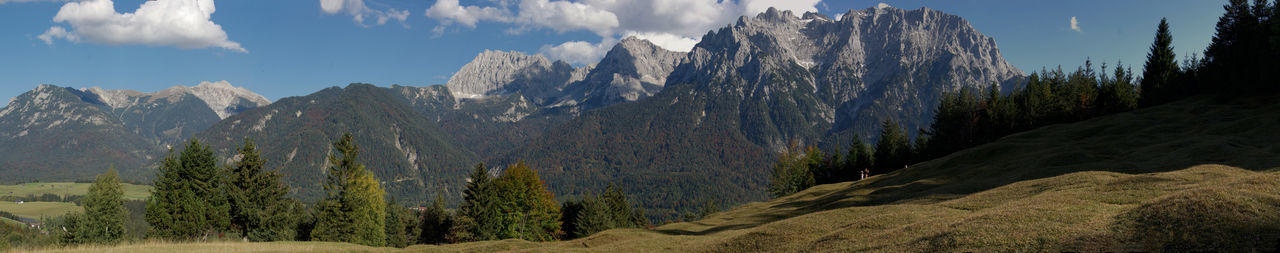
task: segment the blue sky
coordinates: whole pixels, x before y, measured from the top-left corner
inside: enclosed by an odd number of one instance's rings
[[[459,68],[485,49],[522,51],[575,62],[590,62],[624,35],[641,35],[667,47],[686,48],[706,30],[726,25],[735,17],[773,4],[796,10],[814,10],[832,16],[853,9],[867,9],[882,1],[752,0],[713,1],[660,1],[554,0],[294,0],[268,1],[162,0],[145,4],[144,0],[0,0],[0,97],[14,97],[41,84],[154,92],[172,86],[222,80],[253,90],[274,101],[282,97],[306,95],[327,87],[362,81],[385,87],[394,84],[421,86],[443,83]],[[1139,70],[1160,17],[1169,17],[1178,56],[1201,52],[1207,44],[1224,1],[1188,0],[1136,1],[884,1],[897,8],[914,9],[924,6],[964,17],[983,34],[994,37],[1008,62],[1028,72],[1059,65],[1072,70],[1088,57],[1113,64],[1117,59]],[[90,8],[112,5],[114,11]],[[1071,29],[1072,16],[1077,20],[1077,30]]]

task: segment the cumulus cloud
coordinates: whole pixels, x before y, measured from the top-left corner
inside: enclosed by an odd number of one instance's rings
[[[571,62],[588,63],[598,59],[622,37],[633,36],[648,40],[665,49],[676,51],[689,51],[707,31],[732,23],[741,15],[755,15],[771,7],[791,11],[797,15],[816,10],[820,0],[657,0],[635,1],[609,0],[499,0],[492,6],[463,6],[456,0],[437,0],[424,14],[440,23],[433,31],[440,35],[447,27],[455,24],[473,29],[478,23],[487,22],[506,24],[513,26],[509,31],[515,33],[538,29],[547,29],[560,33],[576,31],[588,31],[603,37],[600,43],[573,41],[543,47],[541,53],[551,58]],[[583,57],[596,57],[588,61]]]
[[[654,44],[665,49],[674,51],[685,52],[691,51],[694,46],[700,41],[700,40],[692,38],[670,33],[644,32],[628,32],[622,37],[634,37],[649,41]]]
[[[1070,19],[1070,29],[1077,32],[1082,32],[1081,28],[1079,26],[1076,16],[1072,16]]]
[[[62,39],[73,42],[85,42],[112,45],[133,44],[155,46],[173,46],[184,49],[210,48],[215,47],[243,53],[249,52],[238,43],[230,40],[221,26],[211,21],[211,16],[216,10],[213,0],[180,1],[176,0],[146,1],[133,13],[116,13],[113,0],[91,0],[80,2],[74,2],[63,5],[54,18],[54,22],[68,24],[72,29],[67,29],[62,26],[53,26],[37,37],[48,44],[52,44],[55,39]]]
[[[540,49],[540,53],[551,59],[563,60],[572,64],[589,64],[594,63],[603,57],[613,45],[617,43],[617,39],[605,38],[599,43],[591,43],[583,41],[570,41],[555,46],[545,45]]]
[[[34,2],[62,2],[73,1],[71,0],[0,0],[0,5],[8,3],[15,3]]]
[[[398,10],[394,8],[388,8],[386,11],[373,9],[367,6],[363,0],[320,0],[321,10],[328,14],[337,14],[346,10],[344,14],[352,16],[354,22],[363,27],[370,27],[365,18],[371,18],[374,25],[383,25],[392,20],[396,20],[407,28],[408,26],[405,22],[411,14],[406,10]]]
[[[445,26],[457,23],[467,27],[474,28],[479,20],[497,21],[506,21],[509,16],[508,10],[492,7],[460,6],[458,0],[439,0],[425,11],[426,16],[440,21]],[[437,29],[443,31],[443,26],[438,26]]]

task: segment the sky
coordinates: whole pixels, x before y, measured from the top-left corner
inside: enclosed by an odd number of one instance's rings
[[[983,34],[993,37],[1007,62],[1029,73],[1044,67],[1074,69],[1088,58],[1113,65],[1119,60],[1139,73],[1160,18],[1168,17],[1179,57],[1204,51],[1225,1],[1196,0],[1080,1],[949,0],[945,1],[767,0],[303,0],[255,1],[205,0],[0,0],[0,97],[12,98],[43,84],[81,88],[94,87],[152,92],[178,85],[193,86],[203,81],[223,81],[255,91],[273,101],[285,97],[306,95],[325,88],[357,82],[386,86],[394,84],[415,86],[442,84],[458,69],[484,50],[520,51],[580,65],[595,62],[623,36],[646,38],[665,48],[687,52],[705,32],[728,25],[742,15],[754,15],[772,6],[800,13],[812,11],[834,17],[853,9],[867,9],[883,3],[901,9],[929,8],[961,16]]]

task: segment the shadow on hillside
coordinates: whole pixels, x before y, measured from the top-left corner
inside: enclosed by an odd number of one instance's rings
[[[1275,170],[1280,164],[1280,133],[1280,104],[1271,98],[1253,98],[1225,101],[1219,98],[1200,97],[1176,102],[1168,105],[1102,117],[1075,123],[1054,125],[1005,137],[996,142],[964,150],[945,157],[913,165],[908,169],[874,177],[839,188],[827,190],[817,187],[786,197],[790,200],[774,204],[763,212],[749,213],[731,219],[750,221],[718,226],[698,221],[693,224],[713,227],[700,231],[677,229],[655,230],[660,233],[676,235],[700,235],[753,227],[792,217],[823,211],[850,207],[908,203],[927,204],[954,199],[1021,181],[1045,178],[1085,171],[1106,171],[1133,174],[1173,171],[1201,164],[1220,164],[1256,171]]]

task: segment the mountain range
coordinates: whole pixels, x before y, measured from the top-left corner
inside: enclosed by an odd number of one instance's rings
[[[149,93],[41,86],[14,99],[0,114],[0,172],[8,175],[0,183],[88,179],[113,163],[127,179],[144,181],[154,175],[155,161],[173,146],[190,137],[200,138],[226,158],[248,137],[257,141],[269,167],[281,169],[295,194],[309,200],[318,196],[330,142],[345,132],[353,132],[362,150],[361,156],[392,195],[407,201],[426,201],[439,194],[456,201],[470,167],[482,161],[493,168],[523,160],[537,168],[557,196],[576,195],[617,184],[647,205],[654,217],[673,217],[677,211],[710,201],[729,203],[765,199],[769,165],[775,153],[794,143],[838,151],[854,137],[874,138],[883,120],[892,119],[913,130],[927,126],[943,92],[997,85],[1004,90],[1024,83],[1024,73],[1004,61],[993,39],[978,32],[964,18],[927,8],[908,10],[887,7],[848,11],[837,19],[814,13],[797,14],[773,9],[707,33],[690,52],[672,52],[635,37],[621,40],[596,64],[578,66],[518,52],[482,51],[444,84],[424,87],[353,84],[272,102],[222,81]]]

